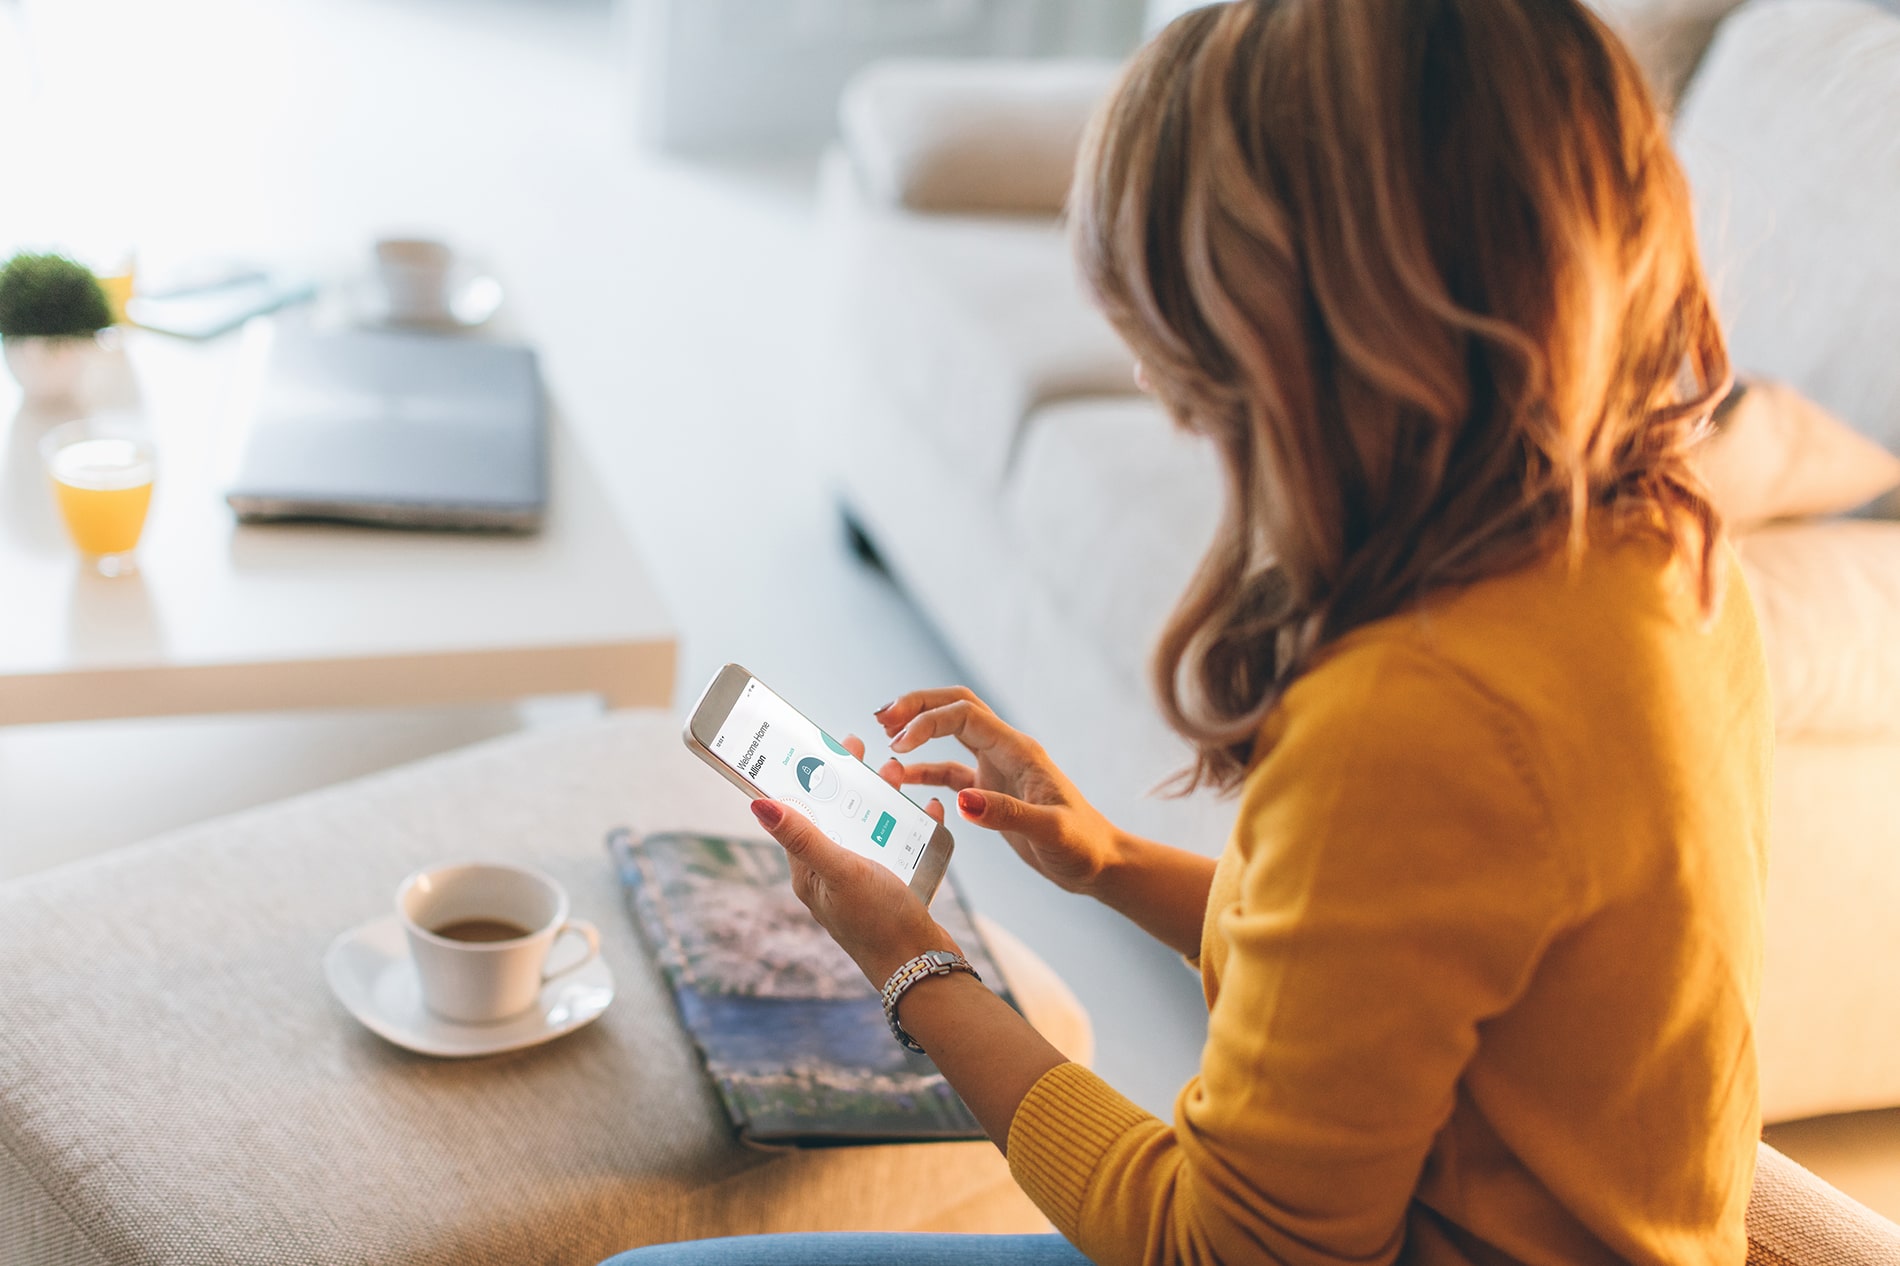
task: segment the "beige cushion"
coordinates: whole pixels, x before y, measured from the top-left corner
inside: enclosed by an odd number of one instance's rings
[[[1054,215],[1064,206],[1082,133],[1092,109],[1112,85],[1118,65],[1101,60],[902,60],[877,63],[854,78],[841,99],[840,122],[844,142],[867,193],[877,201],[914,210]]]
[[[1744,372],[1786,382],[1891,450],[1900,451],[1900,193],[1900,11],[1863,0],[1756,0],[1724,22],[1686,97],[1674,134],[1695,194],[1699,235],[1728,330],[1734,363]]]
[[[1894,987],[1891,968],[1900,958],[1900,777],[1900,739],[1851,741],[1783,735],[1776,741],[1764,929],[1764,961],[1756,1032],[1764,1120],[1774,1121],[1900,1105],[1900,991]]]
[[[1837,514],[1863,506],[1900,485],[1900,458],[1858,433],[1791,388],[1775,383],[1754,381],[1725,416],[1722,428],[1699,452],[1696,462],[1716,505],[1733,529],[1774,520]]]
[[[1098,645],[1123,679],[1145,685],[1147,661],[1160,627],[1177,602],[1209,542],[1220,511],[1223,484],[1216,452],[1204,441],[1181,432],[1148,397],[1127,397],[1067,401],[1039,409],[1029,421],[1018,462],[1004,493],[1004,516],[1025,564],[1039,580],[1070,624]]]
[[[866,203],[856,185],[835,162],[827,172],[827,196],[838,211],[833,231],[848,238],[840,297],[846,334],[841,346],[896,414],[887,424],[922,428],[938,452],[952,459],[981,487],[999,485],[1016,453],[1024,421],[1036,407],[1052,400],[1133,391],[1133,357],[1101,315],[1083,297],[1063,232],[1052,222],[893,213]]]
[[[1738,537],[1738,549],[1762,625],[1780,734],[1839,739],[1900,736],[1900,524],[1872,521],[1780,524]]]
[[[1676,100],[1723,17],[1742,0],[1587,0],[1590,5],[1622,36],[1647,74],[1660,100],[1665,104]]]
[[[674,718],[630,713],[598,724],[511,739],[174,835],[0,888],[0,1261],[12,1266],[75,1263],[590,1263],[634,1245],[718,1234],[813,1228],[1040,1230],[1047,1225],[1014,1186],[996,1149],[984,1142],[770,1154],[739,1147],[632,924],[601,842],[610,826],[753,831],[744,801],[683,751]],[[620,992],[608,1012],[591,1027],[542,1048],[475,1061],[433,1061],[393,1048],[360,1028],[327,992],[320,963],[334,934],[388,909],[396,882],[418,866],[454,857],[532,860],[568,886],[577,914],[596,923]],[[1028,1013],[1074,1051],[1087,1037],[1067,992],[1005,937],[994,948]]]

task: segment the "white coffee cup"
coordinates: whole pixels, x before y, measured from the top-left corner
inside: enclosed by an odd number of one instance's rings
[[[442,320],[448,313],[450,304],[450,277],[455,258],[452,248],[442,241],[422,238],[383,238],[374,245],[379,277],[385,293],[388,319],[397,322],[426,322]]]
[[[599,934],[592,924],[569,917],[569,897],[556,881],[530,868],[504,864],[468,863],[435,867],[408,877],[397,890],[396,903],[428,1010],[450,1021],[477,1023],[507,1019],[532,1008],[545,983],[591,962],[599,953]],[[578,959],[554,969],[548,966],[553,945],[569,932],[584,938],[588,950]]]

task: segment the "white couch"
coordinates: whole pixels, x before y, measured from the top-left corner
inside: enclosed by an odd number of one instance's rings
[[[1145,793],[1184,756],[1153,708],[1144,670],[1150,642],[1211,531],[1219,493],[1211,453],[1176,432],[1131,383],[1131,357],[1079,293],[1056,212],[1082,119],[1114,73],[1110,64],[893,65],[868,71],[845,97],[843,146],[827,162],[823,209],[836,253],[839,397],[829,446],[846,510],[985,692],[1016,722],[1040,737],[1106,811],[1132,828],[1211,853],[1223,844],[1232,811],[1219,801],[1161,801]],[[1670,99],[1689,74],[1675,131],[1696,195],[1703,242],[1742,370],[1784,379],[1892,448],[1900,438],[1900,12],[1865,0],[1755,0],[1728,17],[1703,58],[1709,27],[1732,0],[1605,0]],[[1769,1120],[1900,1103],[1900,876],[1900,523],[1845,521],[1772,526],[1741,543],[1772,656],[1779,736],[1760,1048]]]

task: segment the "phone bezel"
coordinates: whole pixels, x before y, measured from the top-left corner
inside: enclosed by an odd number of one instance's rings
[[[689,715],[682,736],[687,748],[750,798],[771,798],[714,754],[710,747],[747,684],[757,676],[737,663],[725,664],[706,687]],[[909,890],[928,906],[941,882],[954,848],[954,839],[944,825],[938,822],[908,884]],[[805,715],[787,702],[801,717]],[[785,697],[773,692],[783,702]]]

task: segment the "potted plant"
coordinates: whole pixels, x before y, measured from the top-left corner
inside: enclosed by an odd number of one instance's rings
[[[0,343],[8,367],[30,402],[71,398],[97,347],[97,333],[112,323],[111,311],[98,281],[86,267],[60,254],[20,253],[0,267]]]

